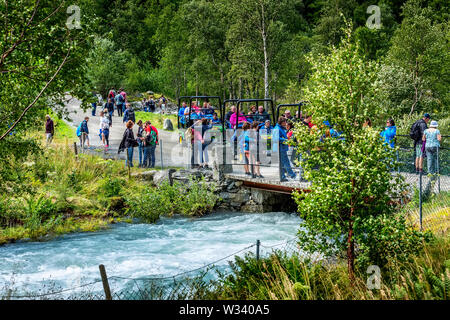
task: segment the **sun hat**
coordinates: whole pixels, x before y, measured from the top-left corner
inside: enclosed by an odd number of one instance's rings
[[[438,122],[433,120],[434,121],[431,121],[430,127],[435,128],[439,127],[438,126]]]

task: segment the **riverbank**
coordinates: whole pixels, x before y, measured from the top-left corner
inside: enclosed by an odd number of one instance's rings
[[[450,262],[449,258],[450,240],[447,233],[437,237],[430,243],[425,244],[423,250],[412,256],[406,261],[392,260],[380,270],[380,277],[378,281],[373,277],[375,270],[356,270],[354,283],[350,281],[345,260],[338,259],[333,263],[318,262],[293,253],[278,252],[268,257],[257,260],[254,255],[248,255],[243,258],[238,256],[231,265],[234,273],[221,277],[215,284],[214,289],[200,295],[199,299],[241,300],[448,300],[450,296]]]
[[[42,133],[30,133],[33,139],[40,142],[40,150],[31,151],[26,162],[12,161],[8,173],[9,180],[3,181],[5,191],[0,198],[0,244],[23,240],[45,240],[65,233],[95,231],[106,228],[111,224],[121,221],[130,222],[132,218],[138,218],[150,223],[157,221],[161,215],[170,216],[176,214],[196,216],[211,212],[217,199],[211,192],[211,188],[204,183],[193,184],[192,189],[178,184],[171,185],[162,181],[157,185],[130,176],[122,161],[106,160],[98,156],[83,154],[75,155],[71,143],[77,139],[70,127],[63,121],[55,119],[55,139],[50,147],[45,147],[45,139]],[[132,173],[142,172],[144,169],[132,168]]]

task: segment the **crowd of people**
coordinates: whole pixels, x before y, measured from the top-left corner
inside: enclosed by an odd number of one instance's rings
[[[294,127],[300,125],[307,126],[312,131],[318,126],[312,122],[312,115],[307,115],[297,111],[294,117],[288,109],[278,119],[274,127],[264,106],[250,106],[247,114],[237,111],[236,105],[232,105],[229,112],[224,115],[224,124],[226,128],[243,130],[236,130],[232,138],[237,144],[242,156],[245,174],[253,177],[263,178],[260,167],[260,140],[263,134],[265,139],[271,137],[271,145],[264,151],[268,156],[272,152],[280,154],[280,166],[281,180],[297,179],[297,175],[292,168],[300,163],[301,155],[288,141],[295,139],[293,132]],[[127,151],[126,165],[133,166],[133,150],[137,146],[139,157],[139,167],[155,167],[155,150],[158,143],[158,130],[148,121],[136,120],[135,113],[127,99],[127,94],[122,88],[116,92],[113,87],[108,94],[107,100],[99,113],[100,118],[99,137],[106,151],[109,147],[109,138],[114,110],[117,110],[117,116],[122,117],[126,128],[117,152]],[[205,133],[216,125],[222,125],[222,121],[210,103],[206,100],[200,108],[197,100],[189,107],[184,100],[178,114],[182,128],[188,128],[186,139],[190,139],[197,153],[192,153],[191,163],[195,168],[208,168],[208,145],[212,142],[205,138]],[[412,125],[410,131],[410,136],[414,143],[416,173],[423,172],[423,159],[427,157],[427,172],[433,174],[437,172],[437,160],[441,137],[437,121],[431,121],[430,114],[426,114]],[[394,119],[388,118],[385,127],[380,133],[381,138],[389,147],[394,148],[397,132]],[[89,134],[89,118],[87,115],[79,124],[76,132],[82,147],[90,147]],[[144,112],[155,112],[157,107],[164,113],[167,101],[164,95],[156,102],[151,95],[148,99],[143,99]],[[54,135],[54,122],[47,114],[45,128],[47,145],[51,143]],[[323,126],[327,127],[326,136],[339,139],[343,139],[340,132],[333,127],[329,121],[324,121]],[[370,119],[366,119],[363,127],[372,128],[372,123]],[[92,115],[96,116],[97,103],[92,103]],[[135,137],[132,129],[135,124],[139,127]],[[256,145],[256,151],[249,147],[253,144]]]

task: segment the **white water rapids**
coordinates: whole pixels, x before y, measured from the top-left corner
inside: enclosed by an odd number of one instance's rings
[[[18,295],[30,292],[51,292],[68,289],[100,279],[99,264],[105,265],[108,277],[116,276],[130,278],[171,276],[200,267],[223,258],[260,241],[262,246],[271,246],[281,244],[295,237],[301,221],[298,215],[283,213],[248,214],[242,213],[216,213],[200,218],[186,218],[182,217],[162,218],[155,224],[131,224],[121,223],[113,225],[109,229],[93,233],[80,233],[65,235],[46,242],[21,242],[0,246],[0,290],[2,294],[9,288],[14,289],[13,293]],[[126,287],[126,281],[115,281],[112,285],[116,291]],[[223,267],[228,265],[228,261],[235,260],[232,256],[214,264]],[[257,248],[253,247],[238,254],[242,256],[249,251],[254,252]],[[94,292],[102,289],[101,282],[95,285]],[[269,250],[261,246],[261,252]]]

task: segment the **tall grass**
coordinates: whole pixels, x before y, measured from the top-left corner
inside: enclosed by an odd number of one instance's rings
[[[342,261],[334,263],[316,262],[303,258],[297,253],[288,254],[277,252],[266,258],[257,261],[254,256],[250,254],[243,258],[236,258],[235,262],[231,264],[233,270],[232,274],[221,278],[209,296],[218,299],[261,300],[259,299],[284,300],[396,300],[440,299],[444,300],[450,298],[450,261],[449,256],[450,242],[448,237],[440,237],[430,244],[426,244],[423,251],[406,262],[400,263],[393,261],[382,269],[380,289],[368,289],[367,282],[369,275],[363,270],[358,271],[354,282],[349,281],[346,264]]]

